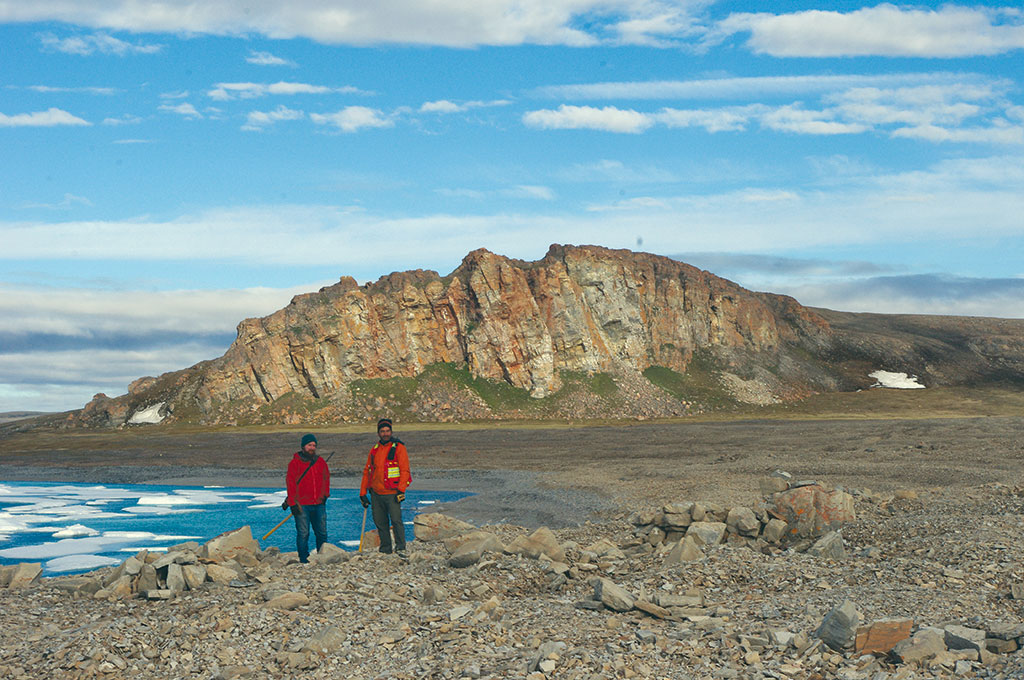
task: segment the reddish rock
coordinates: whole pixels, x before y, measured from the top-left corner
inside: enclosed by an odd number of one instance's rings
[[[913,619],[883,619],[866,626],[862,626],[856,631],[855,652],[862,654],[888,654],[896,644],[909,637],[913,628]]]
[[[804,537],[818,537],[828,532],[841,529],[843,524],[855,519],[852,495],[836,490],[829,490],[816,484],[791,489],[775,495],[770,513],[774,516],[787,522],[789,533]]]

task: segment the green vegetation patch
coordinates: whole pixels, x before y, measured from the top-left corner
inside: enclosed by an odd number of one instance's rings
[[[702,350],[694,353],[685,373],[679,373],[669,368],[660,366],[652,366],[643,371],[643,376],[653,384],[681,400],[712,408],[733,408],[740,404],[722,386],[719,376],[721,370],[716,359],[708,352]]]

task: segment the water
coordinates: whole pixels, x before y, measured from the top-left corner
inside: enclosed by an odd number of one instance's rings
[[[142,549],[159,551],[188,540],[203,542],[223,532],[248,524],[263,549],[273,545],[284,551],[296,550],[294,523],[290,518],[265,541],[260,538],[290,514],[280,508],[286,492],[263,488],[142,485],[109,485],[0,482],[0,564],[42,562],[45,575],[81,572],[117,563]],[[332,498],[327,501],[329,540],[346,549],[357,549],[363,512],[356,489],[332,489]],[[459,492],[409,491],[402,508],[407,537],[413,538],[412,518],[419,512],[428,511],[437,503],[453,501],[470,494]],[[372,519],[367,516],[367,529],[373,528]],[[316,545],[311,534],[310,546]]]

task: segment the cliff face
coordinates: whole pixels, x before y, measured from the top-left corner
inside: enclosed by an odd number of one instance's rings
[[[296,297],[289,306],[265,318],[242,321],[233,347],[208,369],[197,397],[206,405],[237,399],[274,400],[289,392],[303,392],[315,397],[328,396],[355,379],[416,375],[429,365],[441,362],[467,363],[472,375],[505,381],[540,398],[560,388],[559,370],[606,371],[627,367],[637,370],[660,364],[683,373],[695,348],[713,346],[760,352],[777,350],[781,342],[828,331],[825,321],[794,304],[779,312],[735,284],[667,258],[592,247],[555,247],[539,262],[525,264],[482,250],[471,252],[453,274],[444,278],[426,271],[395,273],[360,288],[351,278],[317,292]]]
[[[135,381],[126,396],[111,399],[101,395],[70,419],[73,424],[119,425],[158,403],[160,413],[173,419],[203,422],[234,422],[240,414],[251,414],[270,405],[297,399],[322,411],[319,421],[349,417],[353,384],[365,379],[415,377],[439,363],[466,368],[470,375],[525,389],[532,397],[543,398],[559,391],[567,374],[634,375],[655,366],[686,376],[696,358],[713,361],[718,382],[746,401],[774,401],[802,396],[814,391],[867,386],[866,365],[883,359],[897,341],[902,352],[913,354],[914,338],[882,339],[868,347],[847,330],[841,338],[823,316],[784,296],[752,292],[702,270],[664,257],[595,247],[554,246],[537,262],[516,261],[482,250],[473,251],[448,277],[422,270],[394,273],[361,287],[350,277],[314,293],[296,296],[287,307],[264,318],[243,320],[236,340],[222,357],[177,372]],[[502,417],[482,405],[463,412]],[[301,422],[303,418],[290,413],[284,422]],[[865,373],[861,379],[850,379],[854,371]]]

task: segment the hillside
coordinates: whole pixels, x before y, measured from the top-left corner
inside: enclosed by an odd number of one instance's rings
[[[516,261],[481,249],[470,253],[451,275],[422,270],[393,273],[360,287],[350,276],[317,292],[295,297],[288,306],[266,317],[241,321],[236,340],[222,357],[157,377],[138,378],[120,398],[98,395],[85,408],[67,415],[65,426],[114,427],[133,422],[175,422],[213,424],[364,422],[386,412],[419,421],[527,418],[665,417],[735,406],[787,402],[821,392],[848,391],[869,387],[875,380],[867,374],[880,369],[914,374],[925,387],[1024,382],[1024,321],[988,319],[851,314],[804,307],[790,297],[749,291],[734,283],[670,258],[622,250],[554,245],[539,262]]]

